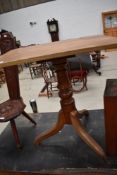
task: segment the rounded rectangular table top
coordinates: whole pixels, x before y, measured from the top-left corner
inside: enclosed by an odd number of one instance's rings
[[[39,61],[49,60],[53,59],[66,57],[81,53],[86,52],[88,52],[96,50],[101,50],[106,49],[117,48],[117,37],[106,36],[102,35],[96,35],[98,36],[94,36],[84,37],[80,38],[70,39],[59,41],[43,44],[31,46],[23,47],[16,49],[10,51],[0,56],[0,67],[6,67],[8,66],[21,64],[30,62]]]

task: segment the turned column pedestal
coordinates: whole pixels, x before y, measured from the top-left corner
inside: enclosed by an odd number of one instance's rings
[[[75,102],[72,96],[73,94],[71,83],[68,77],[68,73],[66,70],[66,59],[68,58],[59,58],[52,61],[55,67],[57,75],[58,82],[59,96],[61,100],[60,99],[61,108],[58,114],[58,120],[54,127],[47,131],[39,135],[35,138],[35,144],[39,144],[44,140],[54,135],[63,128],[65,124],[70,124],[73,126],[77,133],[83,141],[91,147],[97,154],[105,159],[105,154],[103,150],[99,145],[88,133],[85,129],[80,120],[80,119],[82,116],[86,116],[88,115],[88,111],[86,110],[79,111],[76,109]]]

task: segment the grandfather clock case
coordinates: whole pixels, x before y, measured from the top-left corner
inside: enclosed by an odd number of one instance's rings
[[[58,21],[57,20],[53,18],[53,19],[47,21],[48,30],[51,36],[51,38],[52,42],[57,41],[59,41],[59,32]]]

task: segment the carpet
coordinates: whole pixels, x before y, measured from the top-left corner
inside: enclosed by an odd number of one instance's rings
[[[17,150],[11,130],[10,125],[7,126],[0,136],[0,170],[17,171],[26,171],[30,172],[45,171],[54,171],[60,169],[66,169],[66,170],[74,169],[81,170],[79,169],[92,170],[97,170],[104,169],[107,173],[107,169],[112,170],[117,168],[117,157],[109,157],[107,162],[105,162],[99,157],[80,139],[78,135],[76,135],[75,131],[71,125],[67,125],[57,134],[51,137],[46,140],[41,144],[37,146],[33,144],[35,136],[44,131],[50,128],[56,123],[57,117],[57,113],[52,112],[54,113],[50,113],[30,114],[37,123],[37,125],[35,128],[27,119],[22,116],[16,119],[16,123],[21,141],[23,145],[23,150]],[[82,122],[87,130],[98,143],[105,149],[104,130],[104,117],[103,110],[90,110],[89,113],[90,114],[88,119],[84,118],[83,117]],[[109,172],[112,173],[112,171]]]

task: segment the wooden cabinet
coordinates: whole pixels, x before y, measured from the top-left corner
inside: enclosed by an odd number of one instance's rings
[[[103,31],[105,35],[114,36],[116,36],[117,38],[117,10],[113,11],[105,12],[102,13],[103,27]]]
[[[106,86],[104,94],[104,112],[105,116],[104,114],[105,120],[105,136],[106,146],[106,150],[107,154],[112,156],[117,155],[117,79],[108,79],[106,83]]]

